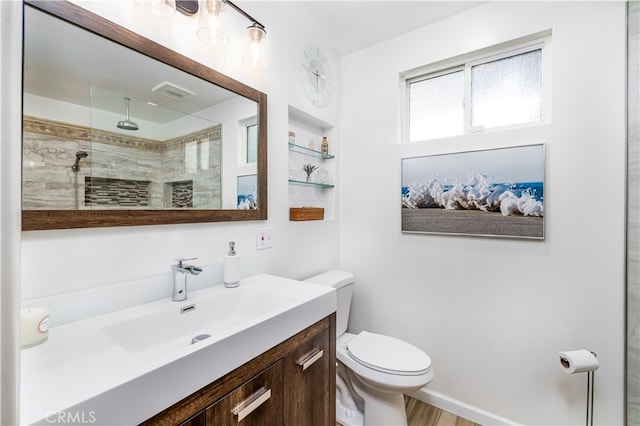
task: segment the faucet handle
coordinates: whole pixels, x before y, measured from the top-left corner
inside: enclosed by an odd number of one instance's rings
[[[178,258],[174,259],[178,262],[178,267],[183,267],[183,261],[188,261],[195,260],[198,258],[196,257],[192,258]]]

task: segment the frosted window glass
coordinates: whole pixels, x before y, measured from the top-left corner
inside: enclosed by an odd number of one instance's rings
[[[247,146],[246,151],[247,155],[246,162],[248,164],[253,164],[257,162],[258,128],[258,124],[253,124],[246,127],[246,142]]]
[[[541,120],[542,90],[541,49],[474,66],[471,69],[471,127],[482,126],[488,128],[537,121]]]
[[[463,106],[464,90],[464,74],[462,70],[452,73],[410,83],[409,88],[409,138],[410,142],[463,134],[463,122],[464,110]]]

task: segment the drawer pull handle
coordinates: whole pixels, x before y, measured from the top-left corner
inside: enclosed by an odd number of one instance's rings
[[[323,357],[323,350],[319,349],[317,349],[303,359],[297,362],[302,368],[303,371],[310,367],[312,365],[317,361]]]
[[[232,414],[238,416],[237,421],[240,422],[241,421],[259,407],[265,402],[270,399],[271,395],[271,390],[269,389],[261,388],[255,393],[232,409]]]

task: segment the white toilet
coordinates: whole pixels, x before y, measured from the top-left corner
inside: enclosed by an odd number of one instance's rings
[[[358,334],[346,333],[355,275],[344,271],[332,270],[305,280],[312,283],[334,287],[337,291],[337,336],[336,355],[338,362],[337,374],[336,411],[337,422],[345,426],[368,425],[407,425],[403,394],[417,390],[428,384],[433,378],[430,357],[420,349],[404,341],[388,336],[363,331]]]

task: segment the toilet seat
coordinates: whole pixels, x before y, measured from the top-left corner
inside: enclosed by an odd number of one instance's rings
[[[346,366],[350,372],[355,374],[359,380],[383,392],[395,392],[406,393],[419,390],[429,383],[435,377],[431,368],[430,359],[426,370],[421,374],[416,374],[410,375],[404,374],[390,373],[389,365],[386,366],[387,371],[380,371],[380,365],[375,369],[366,365],[352,356],[347,348],[349,342],[359,337],[359,335],[349,333],[345,333],[337,339],[336,355],[337,360]]]
[[[399,339],[388,336],[363,331],[346,343],[346,349],[349,356],[357,362],[362,365],[373,370],[388,374],[407,376],[416,376],[423,375],[430,370],[431,360],[429,356],[417,347]]]

